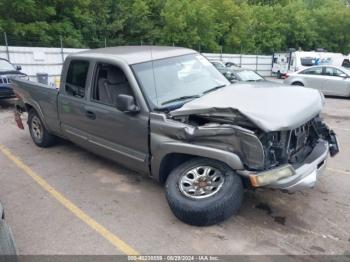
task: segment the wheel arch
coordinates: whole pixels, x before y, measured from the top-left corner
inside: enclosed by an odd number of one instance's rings
[[[302,86],[300,85],[305,86],[305,84],[302,80],[298,79],[296,79],[292,81],[291,84],[292,85],[297,85]]]
[[[34,110],[39,116],[46,129],[50,130],[50,129],[47,123],[43,113],[39,105],[34,101],[26,101],[23,103],[25,111],[28,113],[32,110]]]
[[[230,152],[218,149],[201,146],[191,144],[181,143],[176,144],[166,145],[166,150],[157,150],[157,155],[152,157],[151,163],[152,169],[152,176],[161,183],[164,183],[172,170],[177,166],[190,159],[197,157],[201,157],[216,160],[224,163],[229,166],[233,170],[240,170],[244,169],[244,166],[238,155]]]

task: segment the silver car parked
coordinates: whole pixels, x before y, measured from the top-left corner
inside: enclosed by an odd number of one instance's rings
[[[326,95],[343,96],[350,97],[350,70],[346,68],[342,67],[338,67],[329,65],[323,65],[321,66],[313,66],[306,69],[301,70],[291,74],[285,79],[284,83],[287,84],[304,86],[320,90],[322,92]]]

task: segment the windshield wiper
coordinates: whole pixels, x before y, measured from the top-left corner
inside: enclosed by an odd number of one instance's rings
[[[220,86],[216,86],[203,92],[203,94],[206,94],[219,89],[224,87],[227,85],[218,85]]]
[[[197,95],[192,95],[188,96],[183,96],[169,100],[162,103],[161,105],[169,104],[170,103],[184,100],[189,99],[198,98],[201,96]]]

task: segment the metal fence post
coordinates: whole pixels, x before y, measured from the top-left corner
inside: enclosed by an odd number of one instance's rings
[[[64,55],[63,44],[63,40],[61,35],[60,37],[60,41],[61,51],[62,65],[64,62]]]
[[[220,59],[222,62],[222,57],[223,53],[222,55],[223,51],[223,47],[221,45],[220,48]]]
[[[6,32],[4,32],[4,38],[6,47],[7,59],[9,62],[10,60],[10,56],[8,44],[8,41]]]
[[[242,43],[240,46],[240,67],[242,67]]]
[[[107,45],[107,40],[105,36],[104,41],[104,46],[106,49]]]

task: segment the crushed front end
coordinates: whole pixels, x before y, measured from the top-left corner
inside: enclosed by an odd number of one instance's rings
[[[306,123],[292,130],[262,133],[258,136],[263,145],[265,157],[265,165],[264,170],[246,171],[241,172],[243,175],[248,176],[253,186],[258,187],[262,186],[281,189],[289,191],[297,191],[306,188],[313,187],[317,179],[318,175],[322,174],[326,164],[328,153],[333,157],[339,152],[339,148],[336,136],[333,130],[330,130],[323,122],[321,118],[317,116]]]
[[[335,156],[339,151],[338,143],[335,133],[327,127],[318,115],[300,126],[289,130],[265,132],[238,112],[220,113],[217,110],[215,113],[190,115],[179,117],[175,117],[177,120],[190,125],[192,128],[181,129],[183,132],[177,131],[177,138],[181,140],[188,140],[192,143],[219,149],[231,152],[239,156],[244,166],[244,170],[236,170],[236,172],[246,178],[251,186],[256,187],[265,187],[276,188],[289,191],[296,191],[308,188],[313,187],[318,177],[324,169],[328,155]]]

